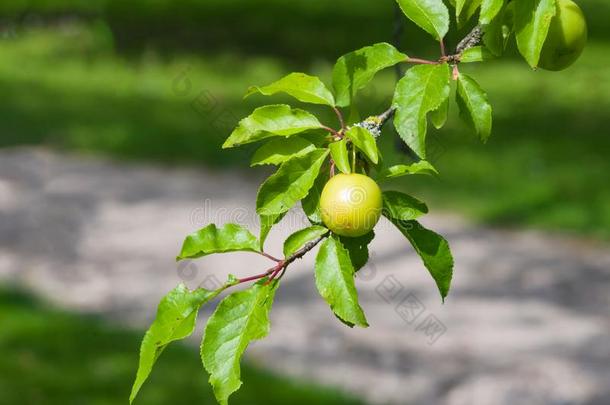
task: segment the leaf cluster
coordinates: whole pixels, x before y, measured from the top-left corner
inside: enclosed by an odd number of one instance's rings
[[[275,165],[278,169],[261,184],[256,200],[256,211],[260,218],[260,231],[257,237],[239,224],[209,225],[186,237],[177,260],[196,259],[209,255],[240,251],[264,255],[275,263],[265,273],[241,279],[230,276],[224,285],[215,291],[200,289],[191,291],[181,284],[161,300],[155,320],[142,341],[139,367],[131,396],[132,402],[166,346],[173,341],[185,338],[193,333],[199,309],[228,289],[252,281],[249,287],[232,293],[223,298],[207,321],[200,354],[218,402],[224,405],[241,385],[240,360],[249,344],[269,334],[269,316],[275,294],[289,265],[319,245],[313,273],[318,291],[336,317],[349,327],[369,327],[365,313],[358,301],[355,275],[369,260],[368,246],[374,238],[374,232],[357,238],[347,238],[332,233],[320,219],[320,196],[324,185],[336,172],[365,174],[379,181],[412,175],[439,175],[427,159],[426,140],[430,122],[439,130],[446,123],[452,92],[461,117],[485,143],[492,131],[492,109],[486,93],[474,78],[460,71],[459,64],[486,61],[501,56],[509,39],[514,35],[521,53],[531,66],[536,67],[556,4],[552,0],[396,0],[405,16],[439,42],[441,54],[435,62],[407,56],[390,44],[378,43],[341,56],[334,66],[331,85],[327,86],[320,78],[303,73],[292,73],[271,84],[249,87],[245,96],[287,94],[299,105],[273,104],[259,107],[241,121],[223,144],[224,149],[257,142],[262,143],[252,157],[251,166]],[[450,288],[454,263],[448,243],[443,237],[421,225],[419,218],[428,213],[427,205],[415,197],[398,191],[386,190],[383,194],[383,214],[412,247],[433,279],[444,302]],[[354,104],[359,92],[373,81],[377,73],[398,64],[413,65],[397,83],[389,110],[359,121]],[[311,224],[286,238],[280,259],[267,254],[264,248],[267,236],[288,211],[299,206]],[[384,161],[376,143],[384,126],[392,117],[396,132],[419,159],[409,165]],[[444,39],[451,26],[451,14],[458,27],[472,26],[473,30],[457,47],[454,55],[447,55]],[[324,106],[335,112],[337,120],[334,126],[324,122],[307,109],[308,105]]]

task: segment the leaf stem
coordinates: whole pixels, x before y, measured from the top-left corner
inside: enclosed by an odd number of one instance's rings
[[[425,64],[436,65],[440,63],[437,61],[433,61],[425,59],[420,58],[416,58],[408,57],[404,62],[408,63],[421,64]]]
[[[441,56],[444,57],[446,56],[446,52],[445,47],[444,40],[442,37],[439,42],[440,46]]]
[[[333,106],[333,109],[338,118],[339,122],[341,126],[341,131],[344,132],[346,128],[346,127],[343,115],[342,113],[337,107]]]
[[[279,273],[285,271],[290,264],[296,260],[301,258],[329,235],[330,231],[329,231],[314,240],[309,242],[286,259],[280,261],[274,266],[262,273],[256,275],[250,276],[236,280],[234,283],[226,285],[221,288],[223,290],[229,287],[252,281],[259,280],[269,276],[268,282],[272,282]]]
[[[265,252],[259,252],[260,255],[265,257],[269,259],[278,263],[281,262],[281,259],[279,259]]]
[[[322,125],[321,128],[331,133],[336,137],[341,138],[342,136],[340,132],[328,126],[324,125]]]
[[[232,284],[235,285],[245,283],[247,282],[261,279],[273,273],[278,266],[280,264],[278,263],[279,264],[269,269],[263,273],[251,276],[244,278],[238,279],[236,283]]]

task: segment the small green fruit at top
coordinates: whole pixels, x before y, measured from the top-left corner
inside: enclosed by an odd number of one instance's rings
[[[553,18],[550,25],[548,34],[542,49],[538,67],[543,69],[553,71],[557,71],[565,69],[574,63],[580,56],[587,42],[587,27],[586,20],[582,11],[578,5],[570,0],[556,0],[557,14]]]
[[[379,220],[382,212],[382,195],[379,186],[371,178],[361,174],[339,174],[334,176],[327,182],[321,194],[320,205],[322,220],[329,229],[336,234],[348,237],[356,237],[364,235],[370,232]]]

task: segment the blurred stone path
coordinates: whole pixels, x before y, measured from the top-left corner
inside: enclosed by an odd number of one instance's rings
[[[278,371],[341,387],[374,403],[475,405],[518,404],[610,404],[610,252],[607,246],[596,246],[575,240],[555,238],[532,232],[504,232],[472,226],[454,217],[432,215],[421,221],[448,237],[457,263],[452,291],[446,305],[441,305],[435,286],[403,237],[386,222],[379,224],[370,263],[358,278],[361,301],[370,322],[370,329],[348,329],[338,322],[317,293],[312,278],[312,255],[290,268],[272,310],[271,336],[251,346],[248,359]],[[21,285],[67,309],[100,314],[134,327],[148,326],[160,297],[182,280],[192,287],[214,284],[229,272],[242,276],[266,267],[266,260],[251,254],[216,255],[178,266],[173,260],[185,235],[211,222],[240,222],[257,227],[253,210],[258,180],[236,173],[165,169],[68,156],[35,149],[0,150],[0,282]],[[280,253],[282,238],[305,223],[301,216],[289,215],[268,240],[269,252]]]

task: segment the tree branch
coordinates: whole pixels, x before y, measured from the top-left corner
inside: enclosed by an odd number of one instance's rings
[[[285,271],[290,264],[296,260],[301,258],[310,251],[324,239],[328,237],[330,230],[323,235],[308,243],[284,260],[279,260],[275,266],[262,273],[244,278],[238,279],[233,284],[223,287],[223,289],[236,285],[269,277],[268,283],[270,282],[281,272]]]
[[[459,55],[465,51],[477,45],[481,42],[483,35],[483,30],[481,26],[477,25],[471,30],[469,34],[460,41],[456,48],[456,55]]]

